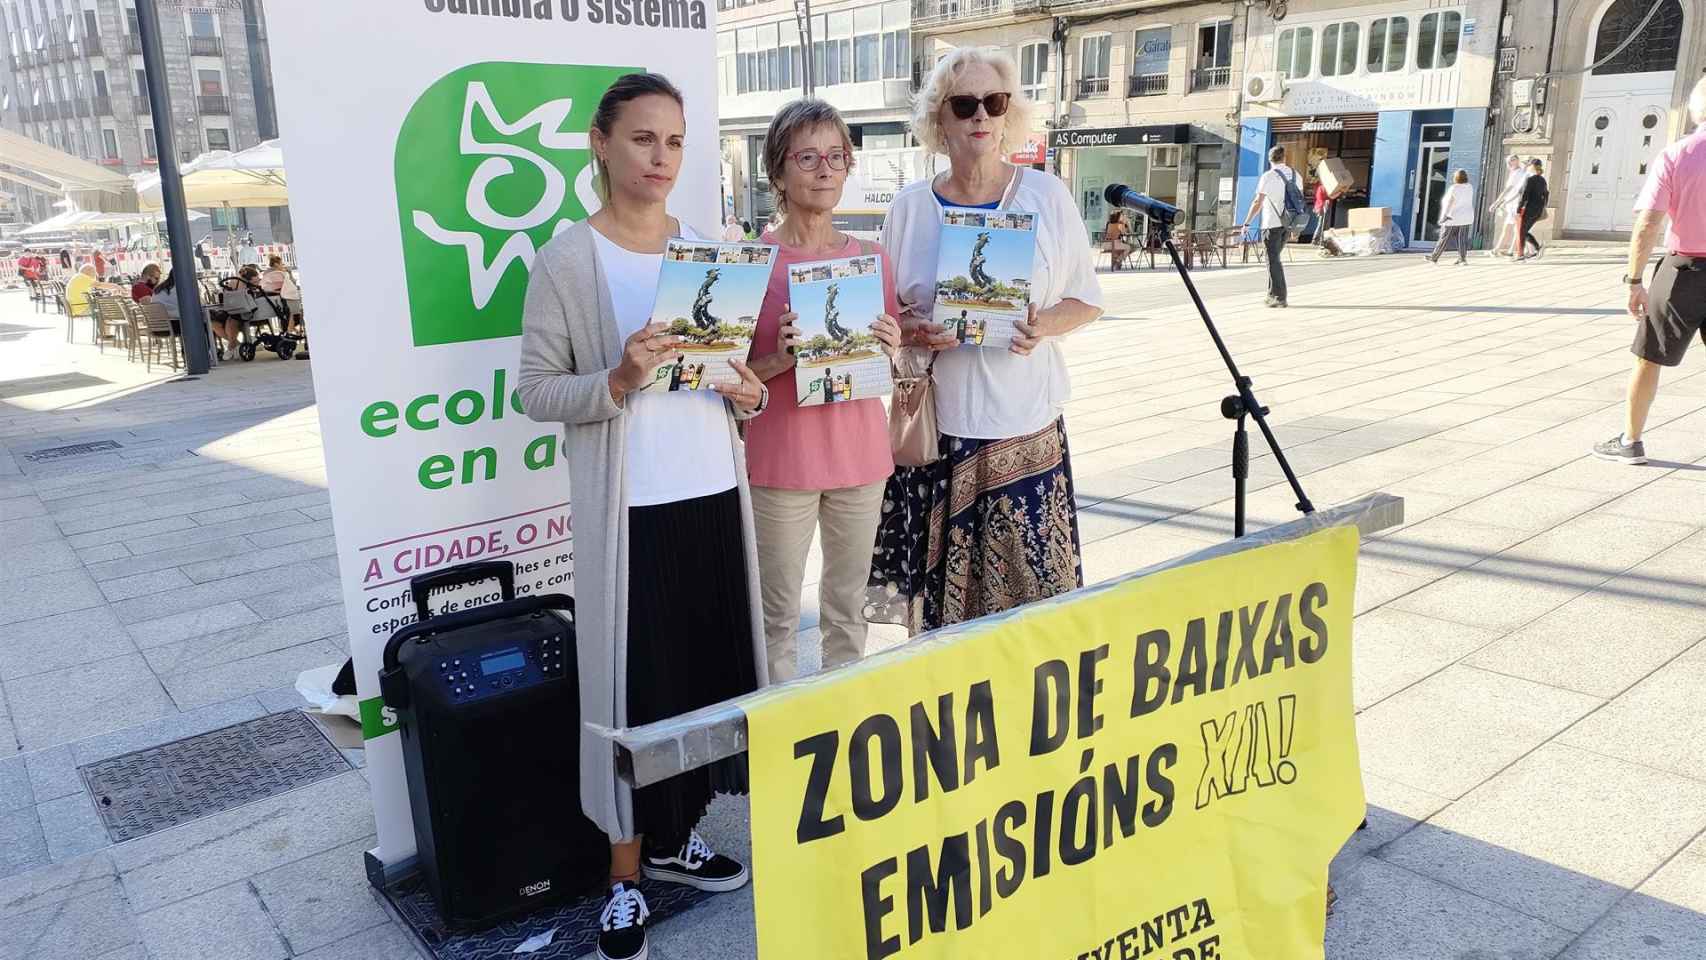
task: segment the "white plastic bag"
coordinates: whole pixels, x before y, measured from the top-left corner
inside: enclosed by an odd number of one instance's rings
[[[342,715],[360,721],[359,699],[352,695],[339,696],[333,692],[333,686],[343,664],[333,664],[304,671],[296,679],[295,688],[309,704],[326,714]]]

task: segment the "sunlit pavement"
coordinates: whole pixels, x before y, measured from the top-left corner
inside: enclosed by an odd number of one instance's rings
[[[1405,497],[1407,525],[1364,543],[1358,579],[1355,694],[1371,823],[1335,862],[1328,956],[1347,960],[1500,957],[1699,960],[1706,943],[1706,483],[1706,349],[1665,377],[1646,443],[1655,463],[1639,469],[1593,460],[1588,446],[1618,431],[1631,334],[1616,255],[1589,247],[1520,266],[1477,257],[1465,268],[1404,256],[1332,262],[1294,251],[1289,310],[1264,308],[1262,265],[1198,271],[1197,280],[1314,502],[1326,506],[1378,490]],[[413,958],[408,938],[369,894],[359,856],[373,834],[361,772],[112,847],[74,770],[77,765],[298,705],[296,673],[343,658],[344,632],[309,364],[263,356],[190,381],[125,360],[123,349],[66,344],[63,317],[40,314],[16,291],[0,301],[0,958]],[[1067,413],[1088,580],[1105,580],[1231,535],[1230,424],[1218,412],[1230,380],[1176,278],[1164,270],[1103,274],[1110,315],[1068,343],[1075,392]],[[752,957],[751,897],[742,891],[655,927],[651,955],[676,960]],[[1280,523],[1295,513],[1276,464],[1254,435],[1252,524]],[[721,800],[706,833],[737,856],[747,850],[745,803]],[[106,441],[120,446],[57,460],[25,459],[46,448]],[[815,585],[806,585],[806,626],[816,624]]]

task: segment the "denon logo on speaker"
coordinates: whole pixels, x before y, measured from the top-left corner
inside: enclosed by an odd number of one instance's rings
[[[551,880],[547,879],[522,887],[519,893],[524,897],[529,897],[538,895],[549,891],[552,885]]]

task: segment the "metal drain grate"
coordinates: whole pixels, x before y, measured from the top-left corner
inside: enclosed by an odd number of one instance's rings
[[[122,449],[122,444],[109,440],[103,440],[43,449],[24,454],[23,459],[30,462],[44,462],[93,453]]]
[[[185,739],[82,766],[78,769],[113,842],[122,842],[291,790],[347,771],[351,767],[310,718],[295,710],[274,714]]]

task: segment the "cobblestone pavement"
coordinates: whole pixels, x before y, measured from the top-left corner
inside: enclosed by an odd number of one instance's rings
[[[1407,525],[1365,542],[1359,574],[1355,696],[1371,819],[1332,867],[1341,900],[1329,927],[1328,956],[1350,960],[1486,957],[1682,960],[1706,950],[1706,428],[1706,349],[1665,377],[1647,442],[1655,463],[1638,469],[1594,461],[1587,447],[1618,430],[1630,335],[1615,252],[1582,247],[1524,266],[1478,259],[1464,269],[1407,256],[1327,263],[1299,250],[1291,265],[1291,309],[1263,309],[1260,265],[1201,271],[1197,278],[1317,505],[1383,490],[1406,498]],[[414,958],[411,942],[369,893],[359,857],[374,831],[361,770],[114,847],[75,772],[78,765],[296,706],[295,674],[343,658],[345,637],[309,363],[263,357],[187,380],[65,338],[64,318],[36,313],[21,292],[0,292],[0,960]],[[1175,277],[1145,270],[1104,277],[1110,316],[1072,339],[1070,428],[1088,580],[1100,581],[1230,536],[1230,427],[1217,413],[1228,379]],[[654,958],[751,958],[751,894],[730,894],[654,930]],[[1293,511],[1277,467],[1256,438],[1251,511],[1256,525],[1281,522]],[[744,803],[719,800],[706,832],[735,853],[747,849]],[[101,441],[119,446],[54,460],[40,450]],[[807,585],[805,623],[815,624],[814,589]]]

